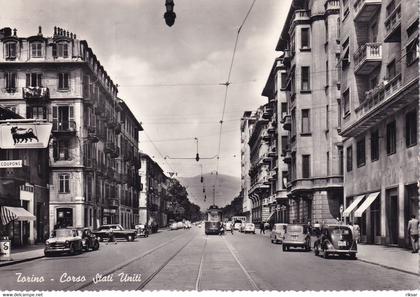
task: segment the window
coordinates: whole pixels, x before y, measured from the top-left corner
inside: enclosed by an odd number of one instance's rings
[[[9,42],[5,44],[5,58],[8,59],[15,59],[16,57],[16,53],[17,49],[16,44],[15,42]]]
[[[306,66],[305,66],[301,68],[301,90],[304,91],[309,91],[310,89],[310,67]]]
[[[42,87],[42,74],[40,73],[27,73],[26,76],[26,87]]]
[[[329,105],[326,105],[326,131],[330,130],[329,129]]]
[[[394,10],[396,6],[395,5],[395,0],[393,0],[388,4],[387,8],[386,6],[387,17],[390,16],[390,15]]]
[[[414,111],[408,112],[405,117],[406,123],[405,131],[406,133],[406,146],[409,147],[417,144],[417,114],[415,110]]]
[[[44,106],[28,106],[27,109],[27,118],[32,119],[46,119],[46,107]]]
[[[327,172],[327,176],[331,175],[330,174],[330,161],[329,152],[326,153],[326,158]]]
[[[379,132],[378,130],[371,132],[371,160],[372,162],[378,160],[379,158]]]
[[[347,89],[343,94],[343,108],[344,116],[345,116],[350,113],[350,98],[349,89]]]
[[[352,157],[353,159],[352,152],[352,146],[348,146],[350,147],[347,147],[346,156],[346,162],[347,172],[351,172],[352,170]]]
[[[326,75],[325,80],[326,78],[325,86],[328,86],[329,84],[329,63],[327,59],[325,66],[326,65],[325,71]]]
[[[341,146],[337,146],[338,153],[339,159],[339,174],[342,175],[343,175],[344,160],[343,155],[343,147]]]
[[[59,175],[59,193],[70,193],[70,176],[67,174],[63,174]]]
[[[407,46],[406,51],[406,64],[409,65],[413,64],[419,57],[419,41],[417,37],[416,39]]]
[[[5,72],[5,82],[6,92],[11,93],[17,92],[16,91],[16,73],[10,72]]]
[[[287,107],[287,103],[286,102],[282,102],[281,105],[281,119],[283,119],[288,113]]]
[[[366,162],[365,149],[365,137],[361,138],[363,139],[358,140],[356,144],[357,162],[357,167],[359,167],[364,166]]]
[[[302,28],[301,31],[301,48],[304,49],[309,49],[310,47],[310,41],[309,28]]]
[[[309,178],[310,176],[310,155],[302,155],[302,178]]]
[[[387,66],[387,75],[388,79],[390,79],[394,78],[397,74],[396,64],[395,60],[391,61]]]
[[[282,90],[286,89],[287,83],[287,74],[286,72],[282,72],[281,75],[281,88]]]
[[[68,56],[68,43],[64,42],[65,43],[61,42],[63,43],[58,43],[56,46],[56,50],[55,55],[54,54],[52,55],[60,57],[67,58]],[[53,50],[54,52],[54,47]]]
[[[302,134],[309,134],[311,132],[310,129],[310,110],[308,109],[302,109]]]
[[[39,58],[42,57],[42,43],[40,42],[35,42],[31,44],[31,57],[35,58]]]
[[[386,142],[387,154],[394,154],[396,151],[396,122],[394,121],[387,125],[387,133]]]
[[[68,90],[69,88],[69,73],[59,73],[58,76],[59,76],[59,80],[58,89],[63,90]]]
[[[62,160],[60,161],[66,160],[70,160],[70,150],[69,152],[70,143],[68,139],[63,139],[65,138],[54,141],[54,160],[57,161]]]
[[[296,136],[296,113],[294,108],[291,113],[291,136],[292,138]]]

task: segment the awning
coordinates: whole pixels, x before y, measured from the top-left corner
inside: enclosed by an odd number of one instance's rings
[[[32,214],[23,208],[19,207],[12,207],[4,206],[2,207],[1,208],[1,220],[3,225],[7,225],[10,222],[14,220],[23,221],[31,221],[36,220],[36,217]]]
[[[273,216],[275,213],[275,211],[271,213],[265,221],[266,222],[270,221]]]
[[[374,192],[376,193],[371,193],[362,204],[355,212],[354,216],[356,217],[360,217],[362,216],[364,211],[369,207],[378,196],[381,193],[379,192]]]
[[[361,195],[356,197],[355,197],[354,201],[350,204],[350,206],[346,208],[346,209],[343,213],[343,217],[348,217],[352,211],[356,208],[359,203],[365,196],[366,195]]]

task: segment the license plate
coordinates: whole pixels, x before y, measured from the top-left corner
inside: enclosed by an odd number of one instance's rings
[[[347,242],[345,241],[338,241],[338,246],[346,246],[347,244]]]

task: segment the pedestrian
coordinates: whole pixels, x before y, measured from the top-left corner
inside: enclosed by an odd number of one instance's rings
[[[234,227],[232,223],[230,226],[231,235],[232,234],[233,235],[234,234],[233,230],[234,232]]]
[[[355,243],[359,243],[360,239],[360,226],[357,224],[353,224],[354,240],[357,242]]]
[[[408,223],[407,231],[410,238],[412,249],[412,253],[417,253],[419,249],[419,242],[418,244],[419,238],[419,220],[415,218],[417,217],[415,215],[411,215],[411,218]]]
[[[314,230],[315,236],[319,237],[320,236],[321,226],[319,222],[317,220],[314,224],[313,229],[314,227]]]
[[[260,224],[260,234],[264,233],[265,234],[264,228],[264,224],[262,221]]]

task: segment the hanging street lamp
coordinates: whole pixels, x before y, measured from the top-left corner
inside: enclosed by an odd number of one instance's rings
[[[176,16],[175,12],[174,11],[174,5],[175,5],[173,0],[165,0],[166,11],[164,15],[164,17],[166,24],[170,27],[174,24]]]

